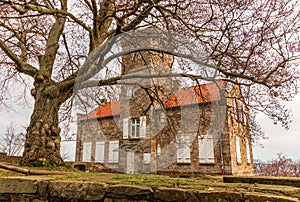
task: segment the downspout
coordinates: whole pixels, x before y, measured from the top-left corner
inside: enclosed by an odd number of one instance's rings
[[[222,175],[225,175],[224,166],[223,148],[222,147],[223,144],[222,143],[221,125],[220,120],[220,108],[219,101],[217,101],[218,109],[217,120],[218,118],[217,122],[218,120],[218,134],[219,138],[220,150],[221,168]]]
[[[81,160],[81,150],[80,152],[81,145],[82,131],[82,126],[80,122],[79,123],[79,129],[78,127],[79,131],[77,142],[77,155],[78,153],[77,157],[77,161],[80,162]]]

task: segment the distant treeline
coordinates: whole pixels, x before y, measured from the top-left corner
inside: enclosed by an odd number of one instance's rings
[[[255,160],[254,165],[256,175],[271,176],[279,176],[296,177],[300,177],[300,160],[294,161],[290,158],[286,157],[284,154],[280,153],[278,155],[277,153],[277,158],[270,161],[265,162],[261,160]]]

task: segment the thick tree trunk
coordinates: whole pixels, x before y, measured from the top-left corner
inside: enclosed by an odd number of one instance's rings
[[[24,153],[23,154],[23,160],[21,161],[21,165],[39,166],[46,166],[50,165],[55,166],[59,166],[64,164],[63,160],[60,154],[60,144],[61,140],[60,135],[60,129],[58,125],[58,112],[61,105],[66,99],[66,97],[60,93],[58,88],[54,85],[43,85],[41,86],[36,86],[36,88],[32,90],[32,94],[35,99],[35,104],[29,127],[28,126],[27,130]]]

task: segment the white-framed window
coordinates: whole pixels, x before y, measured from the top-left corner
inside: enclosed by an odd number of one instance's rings
[[[143,157],[144,164],[150,164],[151,160],[151,154],[149,153],[145,153],[144,152]]]
[[[191,162],[190,153],[190,137],[188,136],[178,136],[176,137],[177,145],[177,163],[189,163]]]
[[[140,116],[140,136],[141,138],[145,138],[146,136],[146,124],[147,120],[146,116],[142,116],[141,118]]]
[[[128,139],[129,132],[128,129],[128,121],[129,123],[128,118],[124,118],[126,119],[123,119],[123,139]]]
[[[140,136],[140,119],[131,119],[131,138],[139,138]]]
[[[236,155],[237,163],[240,164],[242,163],[241,153],[240,142],[240,138],[237,136],[235,136],[236,150]]]
[[[211,134],[207,134],[209,135],[198,136],[198,140],[199,158],[199,163],[203,163],[206,164],[211,163],[215,163],[214,152],[214,148],[213,135]]]
[[[83,144],[83,148],[82,161],[85,162],[91,162],[92,145],[92,143],[90,142],[84,142]]]
[[[104,159],[105,143],[104,141],[99,141],[101,142],[96,142],[95,155],[95,162],[104,163]]]
[[[109,163],[118,163],[119,159],[119,152],[117,151],[113,151],[119,147],[119,141],[109,141]]]
[[[247,162],[249,165],[251,162],[250,146],[248,139],[246,139],[245,142],[246,146],[245,144],[246,148],[246,152]]]

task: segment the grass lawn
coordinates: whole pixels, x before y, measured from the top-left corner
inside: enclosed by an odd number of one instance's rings
[[[46,176],[56,180],[67,180],[74,181],[93,182],[97,182],[104,183],[108,185],[115,185],[119,184],[126,185],[135,185],[139,186],[156,188],[160,187],[177,188],[195,190],[229,191],[240,192],[255,192],[276,195],[296,197],[296,198],[300,199],[300,188],[286,186],[268,185],[258,184],[236,183],[224,183],[222,176],[205,176],[193,178],[172,178],[167,176],[150,174],[116,174],[110,173],[88,172],[84,172],[76,170],[69,168],[61,167],[59,168],[47,168],[50,170],[68,171],[73,173],[62,175],[56,175]],[[0,177],[15,176],[23,176],[25,175],[13,172],[2,169],[0,169]],[[42,169],[40,168],[26,168],[29,169]],[[46,168],[42,168],[43,170]]]

